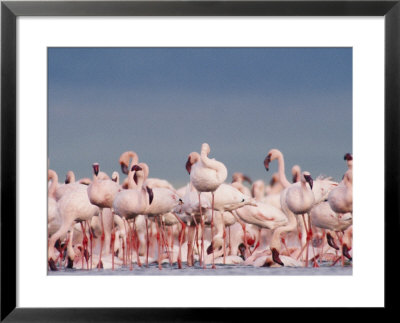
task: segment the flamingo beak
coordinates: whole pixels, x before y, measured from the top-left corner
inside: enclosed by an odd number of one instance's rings
[[[352,260],[352,258],[349,253],[349,249],[350,250],[346,244],[343,244],[343,246],[342,251],[344,256],[350,260]]]
[[[179,199],[179,205],[183,205],[184,203],[182,199],[180,197]]]
[[[338,250],[339,250],[339,248],[336,244],[333,238],[329,232],[327,235],[327,241],[329,245],[330,246],[335,249]]]
[[[99,165],[100,164],[97,163],[93,164],[93,169],[96,176],[98,175],[99,171]]]
[[[189,175],[190,175],[191,171],[191,164],[190,157],[189,157],[186,163],[186,169]]]
[[[213,247],[211,243],[207,249],[207,254],[210,255],[213,251]]]
[[[269,171],[269,164],[271,161],[271,157],[272,156],[268,155],[267,156],[264,160],[264,164],[266,171]]]
[[[143,169],[138,165],[133,165],[131,169],[131,171],[139,171]]]
[[[278,249],[272,248],[272,258],[274,262],[280,264],[278,265],[284,266],[284,265],[279,256],[279,252],[276,250]]]
[[[121,171],[126,175],[128,175],[129,171],[128,166],[126,164],[121,162],[120,164],[121,166]]]
[[[293,175],[292,179],[292,183],[296,183],[297,179],[296,175]]]
[[[350,153],[346,153],[344,157],[345,158],[343,159],[348,161],[349,160],[353,160],[353,158],[351,154]]]
[[[311,176],[309,175],[304,175],[304,176],[306,180],[309,184],[312,190],[313,186],[313,180]]]
[[[242,242],[238,247],[240,254],[241,254],[240,257],[244,260],[246,259],[245,250],[245,246]]]
[[[153,200],[154,196],[153,191],[150,187],[146,186],[146,189],[149,195],[149,204],[151,204]]]

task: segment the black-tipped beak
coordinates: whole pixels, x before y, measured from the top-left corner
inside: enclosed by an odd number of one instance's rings
[[[64,183],[67,184],[71,183],[70,182],[70,181],[68,177],[69,176],[67,176]]]
[[[186,169],[189,175],[190,175],[191,171],[191,164],[190,157],[189,157],[186,163]]]
[[[133,165],[131,169],[131,171],[139,171],[143,169],[138,165]]]
[[[245,252],[246,248],[244,244],[242,242],[238,247],[239,251],[241,255],[239,256],[244,260],[246,260],[246,256]]]
[[[210,255],[213,251],[213,247],[211,243],[207,249],[207,254]]]
[[[93,163],[93,170],[95,175],[97,176],[99,172],[99,164],[95,163],[94,165]]]
[[[179,205],[183,205],[184,203],[182,199],[180,197],[179,199]]]
[[[133,179],[137,186],[138,182],[137,176],[136,172],[133,174]]]
[[[335,249],[338,250],[339,250],[339,248],[336,244],[333,238],[330,233],[327,233],[327,241],[329,245],[330,246]]]
[[[117,182],[117,177],[115,177],[111,179],[113,180],[111,181]]]
[[[284,265],[279,256],[279,252],[274,248],[272,248],[272,258],[274,262],[280,264],[278,265],[284,266]]]
[[[309,175],[304,175],[304,176],[306,180],[309,184],[311,189],[313,188],[313,180],[311,176]]]
[[[292,179],[292,183],[296,183],[297,179],[297,176],[295,175],[293,175]]]
[[[353,158],[351,154],[350,153],[346,153],[344,156],[344,160],[348,160],[346,161],[350,160],[353,160]]]
[[[269,154],[264,160],[264,164],[266,171],[269,171],[269,163],[271,162],[271,158]]]
[[[126,175],[128,175],[129,171],[129,169],[127,165],[123,163],[120,163],[121,167],[122,174],[123,173]]]
[[[352,260],[352,258],[349,253],[349,249],[350,250],[347,246],[348,245],[344,244],[343,245],[342,251],[344,256],[350,260]]]
[[[150,187],[146,186],[146,189],[148,193],[149,197],[149,204],[151,204],[153,200],[154,196],[153,191]]]

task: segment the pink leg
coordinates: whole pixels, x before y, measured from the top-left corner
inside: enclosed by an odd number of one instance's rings
[[[88,221],[89,232],[90,242],[90,260],[91,258],[90,265],[90,270],[92,270],[93,260],[93,232],[89,223]]]
[[[103,247],[105,238],[104,227],[103,221],[102,210],[100,210],[101,227],[102,229],[101,242],[99,258],[98,266],[100,265],[101,267],[101,263],[102,251]]]
[[[204,263],[203,264],[203,269],[207,268],[206,267],[205,263],[204,248],[204,228],[205,228],[204,224],[204,220],[202,214],[201,201],[200,197],[200,193],[198,194],[199,200],[199,209],[201,222],[202,234],[201,250],[200,257],[200,262]]]
[[[211,243],[213,242],[214,232],[213,234],[213,230],[214,220],[213,222],[214,216],[214,192],[212,192],[212,210],[211,227]],[[215,264],[214,253],[214,247],[212,250],[212,268],[214,269],[216,268]]]
[[[161,263],[161,247],[160,236],[160,232],[157,220],[156,222],[157,234],[158,251],[158,262],[159,270],[163,269],[162,268]]]
[[[137,263],[140,268],[142,266],[141,263],[139,256],[140,241],[139,238],[136,228],[136,224],[134,220],[133,223],[133,227],[135,239],[134,241],[136,254],[137,254]]]
[[[148,263],[149,249],[149,244],[150,240],[149,242],[148,226],[148,219],[146,216],[146,267],[148,267]]]
[[[112,252],[111,250],[112,258],[112,271],[114,271],[114,255],[115,239],[115,235],[114,220],[112,220],[112,224],[111,239],[111,246]],[[113,213],[112,216],[114,215]]]

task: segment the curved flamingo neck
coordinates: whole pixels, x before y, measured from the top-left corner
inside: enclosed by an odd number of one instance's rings
[[[218,180],[223,181],[226,179],[227,175],[227,170],[223,163],[217,161],[213,159],[208,158],[207,154],[207,150],[202,149],[202,151],[200,157],[201,161],[203,164],[205,166],[216,171],[216,176]]]
[[[279,179],[281,183],[284,187],[285,188],[291,185],[291,184],[287,179],[285,173],[285,167],[283,155],[280,151],[276,150],[276,157],[273,159],[278,159],[278,169]]]
[[[52,182],[48,190],[48,196],[53,197],[55,196],[55,192],[57,188],[58,184],[58,177],[55,171],[51,170],[49,170],[48,173],[48,180],[51,180]]]
[[[271,250],[273,247],[279,251],[281,246],[281,234],[284,233],[294,231],[297,227],[297,220],[294,214],[289,210],[285,210],[288,219],[288,223],[286,225],[276,228],[273,234],[273,236],[271,240],[270,246]]]
[[[136,172],[137,176],[137,188],[141,188],[144,184],[144,183],[147,179],[149,174],[149,168],[147,164],[145,163],[139,163],[138,166],[140,166],[142,169],[142,171]]]

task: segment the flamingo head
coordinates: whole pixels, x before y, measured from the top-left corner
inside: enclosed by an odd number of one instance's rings
[[[119,176],[118,172],[114,171],[111,177],[112,181],[116,182],[117,184],[119,181]]]
[[[219,237],[215,236],[217,237],[214,237],[213,241],[209,246],[207,249],[207,254],[209,255],[214,251],[219,251],[223,248],[223,244],[224,242],[223,238]]]
[[[94,174],[97,176],[99,172],[99,165],[98,163],[94,163],[92,166],[93,168]]]
[[[128,175],[129,171],[129,169],[127,165],[123,162],[120,162],[121,170],[123,174]]]
[[[303,175],[306,182],[309,183],[311,190],[313,187],[313,180],[311,176],[308,172],[304,172]]]
[[[201,148],[201,152],[206,154],[208,157],[208,155],[210,152],[210,145],[209,147],[208,143],[203,143]]]
[[[264,160],[264,164],[266,171],[269,171],[269,165],[271,161],[271,154],[272,153],[268,154]]]
[[[134,172],[133,178],[135,183],[137,184],[138,183],[137,174],[136,172],[138,171],[142,171],[142,168],[138,165],[133,165],[131,169],[132,172]]]
[[[246,258],[246,252],[245,254],[246,249],[245,245],[242,243],[238,246],[238,251],[240,252],[240,256],[244,261]]]
[[[353,160],[353,158],[351,154],[350,153],[346,153],[344,156],[344,160],[348,161]]]
[[[138,155],[133,151],[127,151],[123,153],[122,153],[119,159],[119,164],[120,162],[122,172],[126,175],[128,175],[129,169],[129,162],[131,158],[132,160],[132,164],[137,164],[138,162]]]
[[[192,163],[191,160],[191,155],[189,155],[189,156],[186,163],[186,169],[189,175],[190,175]]]
[[[75,176],[73,172],[74,171],[68,171],[66,175],[66,178],[64,183],[67,184],[75,182]]]

